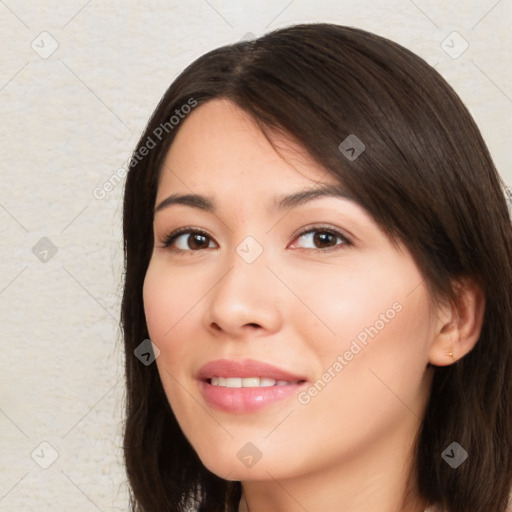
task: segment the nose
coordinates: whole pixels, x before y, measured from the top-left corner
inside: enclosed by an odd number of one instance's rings
[[[234,250],[228,264],[221,270],[222,274],[218,282],[207,296],[208,304],[204,314],[204,324],[207,330],[216,335],[222,334],[226,337],[239,340],[251,336],[261,336],[276,332],[281,328],[282,320],[282,300],[283,286],[267,266],[267,262],[264,253],[254,262],[248,263]]]

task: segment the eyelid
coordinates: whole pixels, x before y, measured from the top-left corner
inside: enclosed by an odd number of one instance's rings
[[[342,239],[344,243],[335,246],[321,249],[310,249],[298,247],[298,250],[310,251],[327,252],[333,250],[339,249],[340,245],[350,246],[354,245],[352,237],[348,235],[345,231],[335,227],[329,225],[317,224],[312,224],[301,228],[292,236],[291,241],[293,241],[298,238],[308,233],[316,231],[319,232],[327,232],[335,235]]]
[[[185,250],[179,249],[171,245],[177,238],[184,234],[200,234],[205,236],[212,241],[214,241],[213,237],[204,229],[192,226],[184,226],[164,235],[161,239],[162,245],[156,247],[166,250],[172,251],[178,253],[187,253],[191,254],[201,251]]]

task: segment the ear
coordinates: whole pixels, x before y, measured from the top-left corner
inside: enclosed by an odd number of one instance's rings
[[[429,352],[429,361],[432,365],[441,366],[447,366],[459,360],[472,350],[479,338],[483,322],[485,307],[485,297],[483,291],[474,279],[464,278],[454,283],[457,298],[455,302],[446,303],[438,306],[434,335]]]

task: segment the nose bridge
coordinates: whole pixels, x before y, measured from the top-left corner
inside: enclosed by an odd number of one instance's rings
[[[250,324],[259,326],[268,330],[272,330],[278,327],[282,313],[275,298],[275,294],[269,289],[275,282],[275,278],[267,267],[269,253],[254,236],[246,236],[235,248],[226,259],[226,264],[223,276],[212,291],[207,312],[207,325],[215,324],[223,330],[232,334],[239,334],[243,326]]]
[[[271,274],[267,268],[268,260],[268,251],[264,250],[263,245],[256,241],[254,237],[248,236],[238,245],[228,258],[230,271],[219,284],[219,295],[221,294],[223,300],[230,301],[239,302],[240,306],[248,308],[257,303],[262,303],[264,298],[268,293],[268,281]]]

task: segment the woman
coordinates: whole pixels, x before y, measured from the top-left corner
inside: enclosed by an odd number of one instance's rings
[[[126,274],[122,311],[126,350],[127,410],[124,449],[135,511],[371,512],[506,512],[512,484],[512,265],[512,231],[502,184],[474,121],[449,85],[423,60],[391,41],[357,29],[327,24],[308,24],[277,30],[260,38],[214,50],[195,61],[170,86],[153,115],[135,151],[125,188],[124,223]]]

